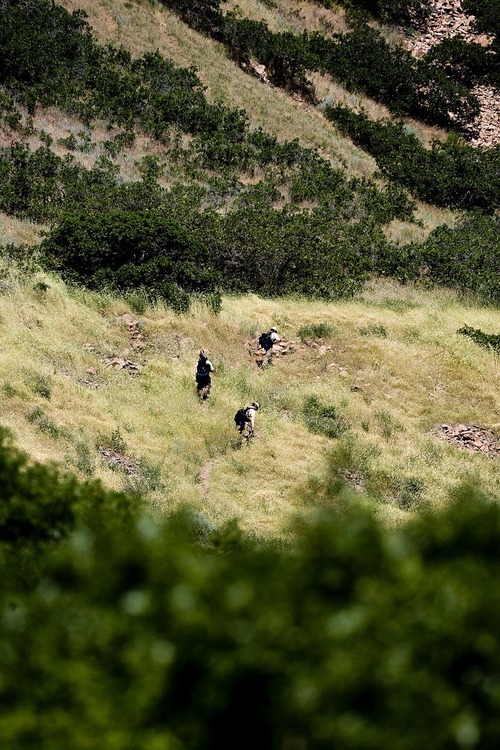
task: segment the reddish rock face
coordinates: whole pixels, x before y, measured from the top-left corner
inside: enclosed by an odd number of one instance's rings
[[[420,34],[406,40],[405,46],[415,58],[419,58],[445,39],[459,36],[469,43],[476,43],[483,47],[490,47],[493,37],[474,31],[475,16],[464,14],[460,0],[434,0],[431,4],[431,10],[425,25]],[[480,104],[480,112],[470,130],[470,142],[472,146],[491,147],[500,142],[500,99],[493,88],[486,86],[477,86],[472,90]]]

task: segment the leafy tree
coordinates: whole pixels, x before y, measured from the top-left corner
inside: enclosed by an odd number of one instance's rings
[[[205,248],[187,235],[174,220],[158,213],[123,211],[111,211],[91,216],[68,215],[41,245],[49,261],[67,278],[93,288],[109,287],[123,291],[141,288],[151,297],[162,297],[177,310],[185,310],[189,305],[190,294],[195,293],[213,295],[216,302],[218,298],[218,278],[210,262]]]

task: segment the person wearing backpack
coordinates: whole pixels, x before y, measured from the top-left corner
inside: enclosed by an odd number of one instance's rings
[[[260,348],[264,349],[266,355],[272,348],[274,343],[280,340],[276,327],[271,327],[269,331],[261,333],[259,337],[258,343]]]
[[[205,351],[201,350],[200,352],[195,375],[197,387],[197,393],[201,400],[207,400],[210,394],[211,386],[211,373],[214,372],[214,368]]]
[[[253,402],[250,406],[239,409],[235,415],[234,420],[241,435],[245,432],[247,437],[252,437],[254,433],[255,417],[256,412],[260,407],[258,402]]]

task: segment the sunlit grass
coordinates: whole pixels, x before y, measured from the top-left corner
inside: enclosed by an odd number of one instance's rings
[[[240,298],[225,297],[221,314],[215,318],[201,305],[181,317],[160,305],[149,307],[138,317],[146,348],[134,352],[121,314],[131,311],[125,300],[67,288],[58,278],[41,274],[25,280],[11,270],[0,300],[2,333],[0,421],[12,429],[17,444],[39,461],[55,460],[83,478],[98,477],[109,487],[129,487],[131,478],[104,463],[98,447],[118,430],[128,456],[146,466],[141,487],[146,491],[146,501],[160,513],[184,502],[195,506],[215,524],[236,516],[245,530],[261,535],[279,534],[294,513],[306,510],[302,488],[325,468],[327,452],[339,444],[350,445],[354,464],[351,470],[375,499],[381,515],[391,523],[413,509],[401,504],[447,503],[449,488],[468,476],[480,476],[483,485],[494,493],[500,491],[495,462],[486,456],[465,453],[432,437],[428,431],[438,423],[464,422],[488,426],[498,423],[499,359],[456,331],[464,322],[488,332],[497,332],[499,316],[491,309],[466,306],[450,292],[432,292],[374,281],[357,300],[329,304],[299,300],[265,300],[253,295]],[[297,353],[283,357],[262,372],[248,355],[246,341],[272,324],[297,344]],[[335,410],[348,423],[348,432],[337,440],[309,432],[303,417],[304,400],[312,395]],[[193,377],[198,351],[207,348],[216,367],[210,403],[198,403]],[[237,408],[256,399],[261,403],[255,441],[242,446],[232,418]],[[326,351],[299,342],[298,330],[313,324],[324,324]],[[126,357],[143,367],[137,376],[107,366],[106,357]]]

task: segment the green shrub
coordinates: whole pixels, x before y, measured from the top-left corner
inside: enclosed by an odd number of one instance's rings
[[[331,337],[334,333],[334,329],[332,325],[324,322],[313,323],[301,326],[296,335],[303,341],[310,339],[326,339]]]
[[[308,429],[315,433],[323,435],[330,438],[338,438],[345,434],[349,429],[349,425],[343,417],[338,415],[337,410],[335,406],[322,403],[316,396],[312,395],[305,399],[303,407],[303,417]]]
[[[29,384],[33,393],[40,396],[45,399],[50,400],[52,391],[51,382],[49,377],[38,373],[31,373],[28,378]]]
[[[500,301],[500,255],[498,251],[500,244],[500,216],[488,217],[477,214],[463,217],[454,227],[441,226],[434,230],[419,250],[420,262],[432,282],[455,288],[465,293],[472,293],[487,304],[498,305]]]
[[[325,107],[325,114],[357,144],[374,156],[382,172],[390,179],[405,186],[414,196],[435,205],[465,209],[478,208],[491,213],[499,206],[500,186],[500,147],[488,149],[470,147],[451,136],[445,143],[434,141],[431,150],[424,149],[414,134],[407,133],[403,124],[385,121],[371,121],[365,113],[356,114],[348,108],[339,105]]]
[[[397,505],[404,510],[411,511],[422,510],[425,500],[424,501],[425,482],[417,477],[407,477],[402,479],[397,480],[395,484]]]
[[[387,338],[387,331],[384,325],[378,324],[367,324],[369,325],[359,328],[360,335],[365,336],[374,336],[382,338]]]
[[[148,212],[112,211],[96,216],[66,216],[61,223],[41,245],[49,262],[67,278],[92,288],[111,288],[127,292],[138,288],[151,299],[158,297],[163,299],[175,309],[183,312],[189,305],[189,295],[194,292],[201,294],[214,294],[218,286],[218,277],[211,265],[205,248],[187,235],[174,220],[161,215]]]
[[[470,337],[473,341],[479,345],[497,352],[500,353],[500,334],[486,334],[480,329],[476,329],[470,326],[465,325],[458,330],[457,333]]]
[[[87,477],[91,477],[95,471],[94,462],[92,458],[92,451],[86,443],[82,442],[78,442],[75,447],[77,456],[76,465],[77,469]]]

